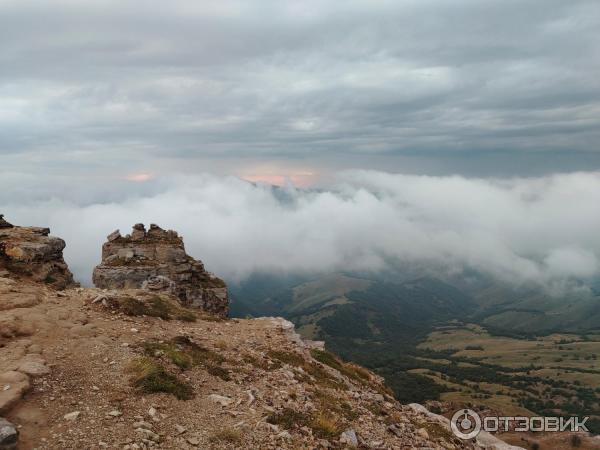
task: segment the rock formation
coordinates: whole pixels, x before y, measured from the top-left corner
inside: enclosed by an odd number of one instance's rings
[[[102,248],[102,262],[93,271],[93,282],[97,288],[107,289],[141,288],[151,291],[169,293],[176,296],[184,306],[193,307],[220,316],[227,316],[229,310],[227,288],[223,281],[205,270],[203,263],[186,254],[182,238],[173,230],[167,231],[152,223],[147,232],[143,224],[135,224],[130,235],[122,236],[118,230],[110,234]]]
[[[0,228],[12,228],[13,226],[13,225],[7,222],[4,218],[3,214],[0,214]]]
[[[22,278],[29,278],[35,281],[40,281],[58,289],[63,289],[73,283],[73,276],[63,258],[62,252],[65,247],[65,242],[60,238],[49,236],[50,230],[46,228],[13,226],[4,220],[0,214],[0,272],[9,272],[13,277]]]

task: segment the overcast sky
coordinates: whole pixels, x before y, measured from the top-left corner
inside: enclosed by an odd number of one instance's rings
[[[304,186],[343,168],[365,168],[410,173],[488,176],[534,175],[600,168],[600,3],[596,0],[348,0],[344,1],[216,0],[191,1],[3,0],[0,4],[0,152],[3,173],[51,177],[60,184],[69,173],[99,180],[176,173],[212,172],[275,181],[287,176]]]
[[[118,226],[125,233],[134,222],[156,222],[183,232],[192,252],[216,271],[239,280],[254,270],[336,270],[349,267],[378,270],[388,257],[430,263],[446,270],[478,269],[506,281],[560,284],[575,278],[589,279],[600,275],[600,207],[600,2],[596,0],[317,0],[191,1],[4,0],[0,2],[0,212],[15,224],[49,226],[68,241],[67,256],[79,279],[88,280],[105,236]],[[273,191],[268,184],[287,186]]]

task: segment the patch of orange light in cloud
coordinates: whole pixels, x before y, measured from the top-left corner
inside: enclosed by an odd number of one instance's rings
[[[136,182],[145,182],[150,180],[154,177],[153,174],[147,173],[137,173],[135,174],[130,174],[126,176],[125,177],[126,180]]]
[[[283,186],[291,182],[294,186],[303,187],[307,187],[312,184],[316,174],[311,172],[293,172],[295,173],[280,174],[262,173],[241,175],[241,178],[247,181],[255,183],[263,183],[278,186]]]

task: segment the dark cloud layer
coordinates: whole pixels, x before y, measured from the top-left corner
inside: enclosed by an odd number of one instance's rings
[[[310,167],[318,172],[355,166],[399,171],[488,175],[533,174],[600,168],[600,5],[597,1],[519,0],[438,0],[325,2],[321,1],[174,1],[170,2],[58,0],[54,2],[11,0],[0,3],[0,154],[3,174],[61,176],[76,173],[84,177],[140,171],[197,172],[207,170],[239,173],[249,165],[271,161],[291,167]]]

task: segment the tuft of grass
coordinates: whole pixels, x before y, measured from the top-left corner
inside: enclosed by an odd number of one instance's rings
[[[219,340],[214,344],[215,346],[216,347],[221,350],[226,350],[228,347],[228,343],[224,340]]]
[[[240,444],[242,440],[242,436],[240,432],[236,430],[230,428],[226,428],[219,431],[213,434],[209,439],[211,443],[224,442],[235,444]]]
[[[383,395],[388,395],[393,397],[393,391],[387,386],[371,379],[370,373],[367,369],[349,362],[344,362],[332,353],[323,350],[315,349],[311,349],[311,356],[316,360],[337,370],[341,373],[349,378],[373,389]]]
[[[152,357],[159,357],[164,355],[173,363],[184,370],[192,367],[193,363],[192,357],[179,349],[176,345],[171,342],[163,343],[152,341],[148,341],[141,344],[145,355]]]
[[[352,421],[358,418],[360,414],[352,407],[352,405],[345,401],[341,400],[339,396],[332,395],[324,390],[318,389],[314,391],[314,397],[322,408],[325,409],[325,408],[349,421]]]
[[[161,365],[155,361],[146,357],[135,359],[129,366],[127,371],[132,375],[131,382],[140,392],[147,393],[153,393],[162,392],[170,394],[181,400],[187,400],[193,398],[193,388],[188,384],[169,372]]]
[[[324,387],[335,389],[345,389],[346,387],[344,383],[334,378],[325,370],[317,365],[313,363],[306,362],[302,367],[303,371],[313,377],[316,383]]]
[[[200,312],[197,316],[200,320],[210,322],[224,322],[229,320],[228,318],[210,314],[205,312],[204,313]]]
[[[269,364],[268,360],[262,359],[257,358],[252,355],[248,354],[245,354],[242,358],[243,361],[254,366],[255,367],[264,370],[268,370],[271,368]]]
[[[178,336],[167,342],[147,341],[141,344],[144,353],[147,357],[154,358],[159,358],[164,357],[181,369],[184,370],[197,366],[203,367],[211,375],[216,376],[226,381],[232,380],[228,371],[219,365],[226,360],[224,357],[193,342],[186,336]]]
[[[311,376],[319,384],[325,387],[338,388],[343,388],[344,384],[334,378],[325,370],[312,362],[308,361],[301,355],[296,353],[281,351],[276,351],[272,350],[266,354],[280,365],[275,364],[274,368],[278,368],[283,363],[302,369],[302,372],[298,371],[296,373],[300,380],[308,383],[312,383]]]
[[[329,439],[336,437],[343,431],[343,427],[341,421],[335,416],[329,412],[324,411],[320,411],[313,419],[310,424],[313,431],[314,435],[320,438]]]
[[[212,375],[220,378],[225,381],[230,381],[231,379],[229,372],[225,369],[219,366],[215,365],[207,365],[206,369],[208,373]]]
[[[142,316],[159,317],[165,320],[175,319],[190,322],[194,322],[197,318],[195,314],[168,301],[163,299],[159,296],[152,296],[146,301],[131,297],[125,297],[118,300],[119,307],[126,315],[133,316]]]
[[[311,356],[316,360],[337,370],[344,375],[356,381],[362,382],[362,383],[370,381],[370,376],[368,370],[350,363],[345,363],[333,354],[327,351],[316,349],[311,349]]]
[[[330,412],[322,409],[314,415],[309,415],[290,408],[284,408],[278,412],[271,413],[266,419],[267,422],[289,430],[306,426],[312,429],[316,437],[329,439],[336,437],[344,430],[344,424],[340,419]]]
[[[175,319],[182,321],[189,322],[194,322],[197,320],[197,316],[195,314],[190,311],[184,310],[182,310],[176,314]]]
[[[183,348],[186,353],[190,355],[194,363],[195,364],[199,365],[207,361],[211,361],[217,363],[221,363],[225,361],[225,358],[221,355],[198,344],[193,342],[188,336],[176,336],[171,342]]]
[[[306,362],[303,356],[296,353],[283,351],[271,350],[267,354],[270,358],[289,365],[298,367],[303,365]]]
[[[290,408],[284,408],[280,411],[271,413],[266,419],[267,422],[272,424],[277,425],[289,430],[298,427],[307,426],[310,422],[310,416],[292,409]]]

